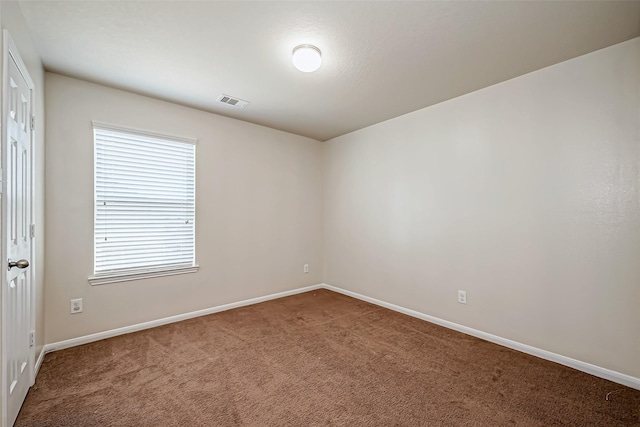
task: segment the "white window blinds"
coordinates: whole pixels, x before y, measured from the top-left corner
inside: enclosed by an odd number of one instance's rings
[[[95,275],[135,274],[195,266],[195,141],[185,142],[164,137],[94,125],[95,157],[95,222],[94,226],[95,252]]]

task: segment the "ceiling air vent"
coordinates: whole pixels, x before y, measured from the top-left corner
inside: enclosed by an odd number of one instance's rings
[[[218,97],[217,101],[232,107],[239,108],[243,108],[250,104],[249,103],[248,101],[247,101],[232,97],[231,96],[222,94]]]

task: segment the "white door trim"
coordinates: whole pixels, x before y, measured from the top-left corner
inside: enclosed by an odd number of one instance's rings
[[[0,217],[0,267],[3,271],[1,278],[0,307],[0,319],[4,320],[5,313],[3,309],[7,285],[4,271],[7,267],[7,259],[6,248],[3,240],[7,234],[6,213],[6,198],[1,196],[6,195],[7,171],[6,162],[7,133],[6,112],[9,107],[9,101],[6,95],[9,91],[8,84],[8,65],[10,60],[14,61],[25,80],[30,90],[32,121],[34,116],[35,106],[35,84],[31,78],[15,44],[6,28],[2,34],[3,38],[2,67],[2,100],[0,133],[1,133],[1,154],[0,163],[1,175],[0,196],[1,200]],[[1,410],[0,427],[8,427],[7,412],[7,396],[4,392],[7,388],[7,366],[6,362],[7,338],[3,332],[4,326],[0,329],[1,343],[0,356],[1,372],[0,376],[1,396]],[[36,262],[35,239],[32,238],[30,252],[30,266],[29,270],[31,286],[30,299],[30,330],[35,331],[35,268]],[[29,213],[30,223],[34,225],[35,197],[34,180],[35,164],[35,141],[34,136],[35,132],[32,128],[30,135],[31,163],[31,173],[29,177],[31,190],[31,209]],[[31,386],[35,381],[35,344],[30,349],[28,372]],[[7,324],[3,320],[2,325]]]

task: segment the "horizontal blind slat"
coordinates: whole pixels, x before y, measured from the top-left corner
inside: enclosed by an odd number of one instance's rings
[[[124,161],[119,161],[122,159],[112,159],[101,157],[99,162],[96,163],[96,169],[99,174],[109,174],[115,176],[121,173],[125,174],[133,172],[135,176],[139,175],[143,178],[145,170],[152,174],[162,170],[169,175],[167,176],[184,177],[189,176],[189,173],[193,171],[193,168],[187,167],[183,167],[180,163],[164,161],[156,163],[144,162],[136,163]],[[167,163],[176,167],[180,166],[180,170],[167,170],[166,167]],[[164,176],[160,176],[159,178],[164,178]]]
[[[151,143],[160,147],[183,147],[183,149],[187,149],[192,144],[174,140],[170,137],[155,137],[147,135],[141,135],[135,132],[125,132],[106,130],[98,126],[94,126],[94,129],[97,139],[119,141],[124,143],[137,144]]]
[[[122,144],[117,141],[108,139],[102,139],[102,143],[109,144],[109,147],[99,146],[97,152],[109,155],[137,158],[144,158],[141,154],[149,154],[155,158],[181,158],[184,160],[188,160],[191,150],[186,150],[163,147],[156,147],[152,150],[136,144]]]
[[[187,253],[183,256],[174,255],[168,258],[167,253],[161,252],[159,253],[151,253],[144,256],[136,256],[133,254],[126,254],[111,256],[101,257],[100,261],[100,265],[111,265],[119,269],[118,263],[122,261],[129,264],[134,263],[143,263],[146,261],[159,261],[163,260],[168,263],[187,262],[192,260],[192,253]]]
[[[192,267],[191,262],[187,261],[169,262],[163,262],[160,260],[163,263],[160,265],[151,265],[149,269],[154,269],[159,270],[158,266],[164,268],[179,267]],[[136,262],[127,262],[127,266],[122,264],[106,266],[105,269],[106,272],[121,272],[130,270],[132,264]],[[142,267],[136,268],[140,271],[149,271]],[[131,270],[130,273],[135,273],[136,271]],[[103,275],[104,271],[99,274]]]
[[[110,260],[127,259],[147,259],[161,256],[167,259],[189,259],[193,251],[184,249],[179,246],[170,246],[165,248],[159,248],[155,247],[142,249],[132,249],[134,248],[124,249],[120,252],[107,252],[101,253],[101,261],[106,262]]]

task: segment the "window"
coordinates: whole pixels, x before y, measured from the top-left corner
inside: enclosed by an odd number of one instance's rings
[[[94,200],[95,204],[94,233],[94,276],[89,278],[92,285],[165,275],[195,272],[198,267],[195,263],[195,140],[168,137],[127,130],[94,123],[95,164],[94,169]]]

